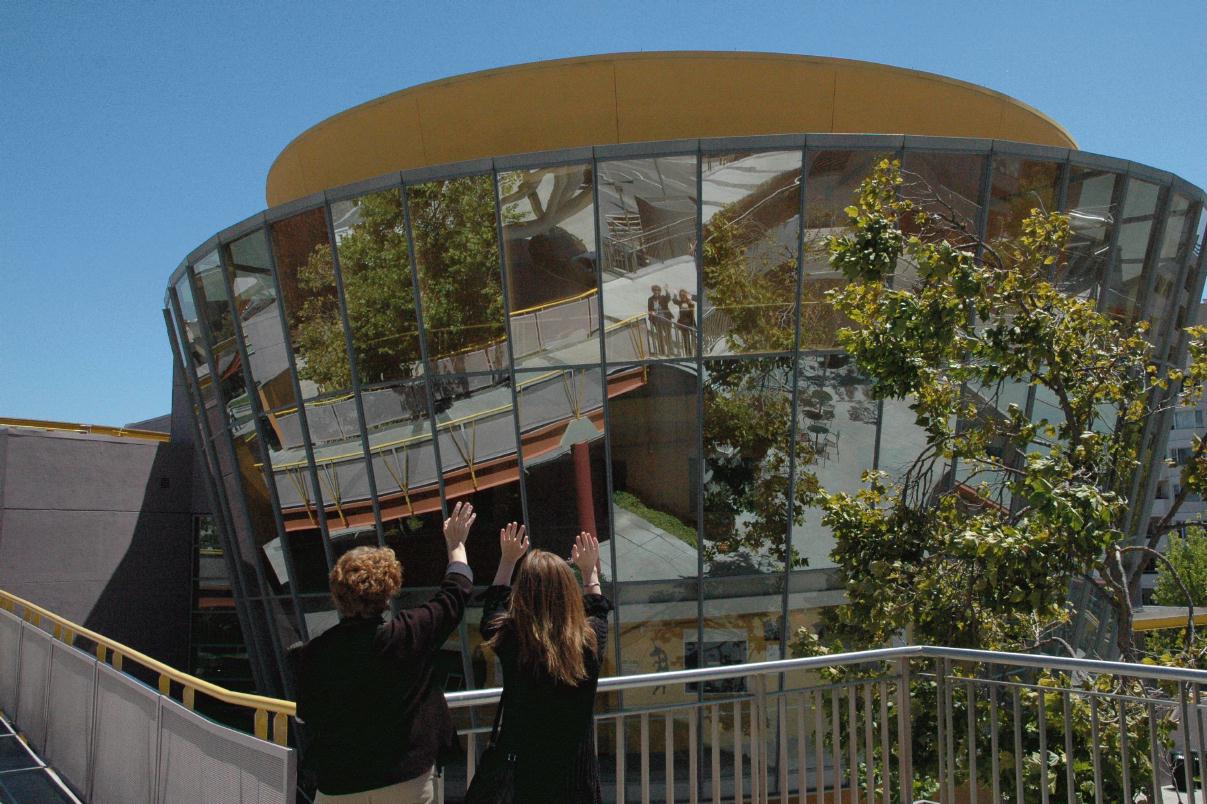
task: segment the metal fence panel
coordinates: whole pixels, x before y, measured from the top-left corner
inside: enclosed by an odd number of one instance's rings
[[[96,659],[59,642],[52,644],[49,689],[49,701],[44,758],[78,793],[85,793],[87,788],[96,688]]]
[[[98,668],[94,727],[93,776],[90,799],[97,804],[132,804],[153,801],[154,770],[156,766],[158,694],[107,665],[101,664]]]
[[[161,700],[161,737],[158,767],[158,800],[164,802],[200,802],[256,804],[287,804],[292,800],[295,781],[294,753],[286,747],[263,741],[211,722],[166,698]]]
[[[19,666],[19,646],[21,630],[21,619],[7,611],[0,610],[0,710],[12,717],[16,716],[18,670]]]
[[[35,751],[40,753],[44,750],[46,733],[46,696],[50,662],[52,637],[40,629],[28,624],[23,624],[20,651],[21,666],[16,714],[16,723]]]

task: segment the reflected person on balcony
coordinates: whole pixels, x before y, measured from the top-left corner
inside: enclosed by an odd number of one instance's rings
[[[442,644],[457,629],[473,587],[465,543],[475,517],[472,504],[459,502],[443,526],[449,562],[440,589],[427,603],[402,610],[386,622],[382,615],[402,586],[402,569],[391,548],[358,547],[342,555],[330,575],[331,591],[341,622],[309,642],[301,651],[296,715],[304,722],[310,741],[302,762],[317,775],[317,803],[374,804],[381,801],[431,804],[435,797],[435,778],[441,757],[457,750],[456,734],[443,693],[433,677],[434,660]]]
[[[670,308],[671,297],[669,292],[664,293],[660,285],[654,284],[651,288],[651,294],[647,300],[647,317],[649,321],[652,333],[652,351],[657,355],[665,355],[670,353],[673,345],[672,334],[672,314]]]
[[[570,559],[580,570],[583,583],[581,592],[567,561],[549,552],[534,549],[523,559],[512,587],[512,573],[529,545],[522,526],[511,523],[500,532],[501,560],[493,583],[485,597],[481,633],[502,663],[505,703],[498,743],[503,750],[515,755],[515,800],[527,804],[599,804],[601,796],[593,726],[594,699],[607,639],[607,617],[612,605],[601,593],[599,575],[599,542],[588,532],[578,534]]]
[[[686,290],[681,288],[678,292],[675,302],[678,307],[677,331],[680,339],[680,345],[685,356],[695,355],[694,338],[696,320],[695,309],[695,301],[693,295]]]

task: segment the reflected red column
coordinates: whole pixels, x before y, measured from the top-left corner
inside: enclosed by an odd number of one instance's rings
[[[574,469],[575,482],[579,529],[585,531],[598,538],[594,513],[594,505],[589,450],[589,445],[585,443],[573,443],[571,447]]]

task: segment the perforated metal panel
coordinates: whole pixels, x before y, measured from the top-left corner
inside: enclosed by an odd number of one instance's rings
[[[90,800],[99,804],[136,804],[140,802],[152,802],[154,775],[156,764],[158,694],[103,663],[98,668],[94,730],[94,766]]]
[[[290,749],[256,739],[211,722],[170,700],[163,699],[161,713],[161,739],[158,769],[158,799],[163,802],[199,802],[259,804],[287,804],[292,800],[295,781],[294,754]]]
[[[12,717],[16,715],[18,669],[19,665],[19,644],[21,629],[21,620],[7,611],[0,610],[0,710]]]
[[[34,750],[40,753],[44,750],[46,729],[46,697],[52,637],[39,629],[23,623],[20,651],[21,666],[15,723],[26,736]]]
[[[88,773],[88,762],[93,725],[93,713],[96,685],[96,659],[59,642],[52,644],[46,741],[43,757],[76,792],[83,794],[87,791]]]

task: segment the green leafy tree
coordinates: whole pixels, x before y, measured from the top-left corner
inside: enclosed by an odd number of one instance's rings
[[[903,196],[900,167],[885,160],[861,187],[856,204],[849,209],[850,233],[830,240],[831,263],[848,281],[828,295],[850,324],[839,332],[839,340],[870,383],[873,397],[909,404],[926,443],[900,476],[870,471],[858,493],[818,493],[850,605],[828,609],[821,621],[826,640],[807,630],[797,636],[797,653],[814,654],[879,646],[905,634],[915,643],[1002,650],[1072,650],[1060,636],[1069,616],[1067,596],[1074,578],[1102,584],[1116,609],[1121,654],[1140,661],[1131,623],[1131,582],[1153,544],[1131,544],[1134,528],[1133,481],[1154,447],[1143,438],[1148,423],[1174,403],[1192,404],[1200,383],[1206,371],[1203,330],[1191,330],[1189,370],[1166,369],[1146,337],[1146,326],[1100,315],[1091,302],[1059,292],[1050,279],[1062,273],[1068,218],[1033,208],[1021,221],[1019,235],[981,244],[982,256],[969,247],[969,231],[941,205]],[[1038,794],[1038,764],[1062,760],[1058,733],[1051,731],[1047,757],[1029,735],[1022,756],[1003,759],[1023,764],[1027,800]],[[993,402],[999,390],[1011,384],[1034,387],[1051,412],[1032,420],[1014,403],[1001,409]],[[915,728],[914,754],[920,792],[933,782],[937,753],[930,730]],[[1151,747],[1171,726],[1164,719],[1153,736],[1139,710],[1123,719],[1134,749]],[[1090,743],[1088,702],[1074,696],[1071,725],[1076,746]],[[933,689],[920,685],[914,696],[914,719],[921,724],[935,710]],[[1203,488],[1202,444],[1196,444],[1195,456],[1183,477],[1184,487]],[[1160,696],[1164,691],[1121,679],[1109,692]],[[1122,769],[1107,762],[1105,790],[1119,792]],[[1042,685],[1070,686],[1070,678],[1056,675],[1026,679]],[[1134,755],[1133,780],[1152,770]],[[1052,773],[1049,792],[1063,795],[1063,781]],[[1165,660],[1188,665],[1194,658],[1184,651]],[[1074,792],[1074,798],[1093,799],[1093,790]]]

